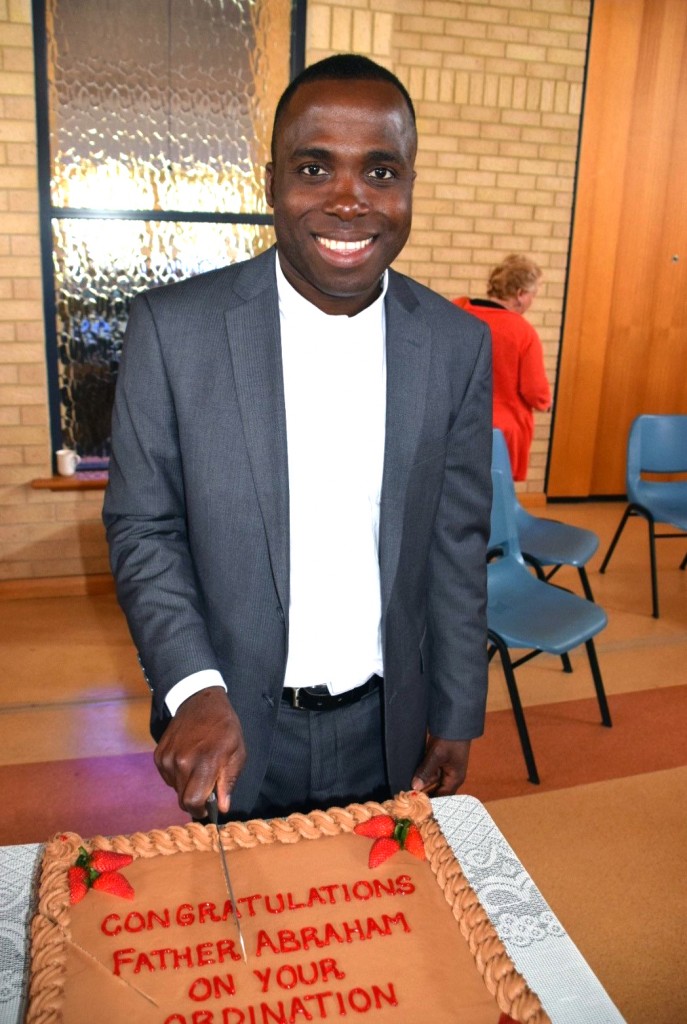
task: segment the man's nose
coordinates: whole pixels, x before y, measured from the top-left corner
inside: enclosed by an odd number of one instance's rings
[[[325,211],[343,220],[351,220],[369,211],[369,204],[365,196],[364,184],[353,175],[342,175],[336,177],[332,182],[325,206]]]

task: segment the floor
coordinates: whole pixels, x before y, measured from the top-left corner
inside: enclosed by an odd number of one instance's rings
[[[678,570],[687,542],[670,539],[659,543],[661,619],[651,618],[646,527],[639,520],[631,520],[604,577],[597,570],[623,508],[619,503],[554,504],[535,512],[595,530],[601,545],[589,568],[594,595],[610,618],[596,645],[614,722],[612,730],[602,727],[584,652],[573,656],[573,674],[563,674],[559,660],[543,655],[518,670],[518,679],[542,782],[536,787],[528,783],[500,665],[492,663],[485,736],[475,743],[465,790],[482,800],[629,1024],[673,1024],[687,1019],[687,959],[684,938],[687,887],[684,850],[687,846],[687,671],[687,573]],[[147,724],[149,700],[123,619],[111,594],[99,596],[0,601],[4,637],[0,705],[0,782],[3,798],[0,844],[42,841],[57,830],[73,830],[87,836],[161,827],[188,820],[153,768]],[[576,572],[562,570],[558,582],[580,592]]]

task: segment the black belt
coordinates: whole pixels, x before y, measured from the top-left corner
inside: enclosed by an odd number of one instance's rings
[[[282,692],[282,701],[293,708],[314,711],[329,710],[349,705],[357,702],[362,698],[376,690],[382,685],[382,678],[374,674],[365,684],[348,691],[334,695],[329,692],[326,686],[319,686],[295,688],[285,687]]]

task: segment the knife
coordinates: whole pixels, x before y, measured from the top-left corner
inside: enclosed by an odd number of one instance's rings
[[[226,856],[222,843],[222,839],[218,819],[218,806],[216,793],[214,790],[206,802],[206,807],[211,823],[216,827],[218,840],[220,857],[227,890],[230,900],[234,920],[237,929],[239,940],[245,963],[247,964],[247,954],[243,936],[239,920],[237,915],[234,896],[227,863]]]

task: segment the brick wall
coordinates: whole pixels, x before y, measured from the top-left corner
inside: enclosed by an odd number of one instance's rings
[[[448,297],[483,294],[489,268],[509,251],[528,252],[544,269],[544,284],[529,317],[541,335],[552,384],[557,360],[590,0],[309,0],[307,63],[333,52],[351,50],[366,53],[392,69],[408,86],[418,111],[420,138],[413,233],[397,266]],[[33,59],[29,0],[0,0],[0,580],[106,572],[107,560],[100,515],[102,492],[58,492],[31,490],[29,481],[51,473],[41,292],[35,142]],[[549,416],[538,414],[528,491],[542,491],[549,432]]]
[[[556,371],[590,8],[588,0],[348,0],[310,0],[308,11],[308,62],[338,51],[359,49],[394,71],[409,89],[417,109],[420,140],[413,233],[397,266],[451,299],[459,295],[483,296],[489,271],[506,253],[518,251],[531,255],[544,270],[544,283],[529,316],[543,341],[548,375],[553,386]],[[522,490],[542,492],[551,423],[549,414],[537,414],[529,477]]]

